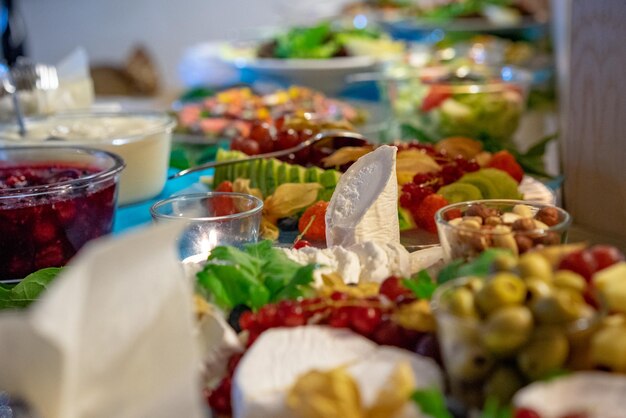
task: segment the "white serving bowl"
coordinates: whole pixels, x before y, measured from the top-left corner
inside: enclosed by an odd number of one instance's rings
[[[0,126],[0,146],[31,146],[36,145],[59,146],[87,146],[115,153],[122,157],[127,166],[121,177],[119,196],[120,205],[135,203],[154,197],[160,193],[166,181],[171,145],[171,134],[176,122],[167,113],[150,112],[72,112],[45,117],[27,118],[26,123],[27,133],[25,138],[20,137],[14,124]]]

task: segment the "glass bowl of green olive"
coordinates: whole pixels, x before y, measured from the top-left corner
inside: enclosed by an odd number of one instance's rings
[[[439,237],[446,260],[450,261],[458,258],[472,259],[488,248],[501,248],[509,250],[515,255],[524,253],[534,248],[561,244],[566,242],[568,230],[571,223],[571,217],[565,210],[552,205],[520,200],[493,199],[463,202],[449,205],[439,210],[435,216]]]
[[[496,272],[486,278],[468,277],[452,280],[440,286],[434,295],[433,306],[438,328],[438,336],[443,361],[449,378],[452,395],[464,403],[480,408],[485,399],[493,397],[507,404],[519,388],[533,381],[549,377],[564,371],[592,368],[589,352],[591,338],[605,315],[603,306],[583,277],[568,270],[554,270],[548,258],[536,252],[530,252],[518,258],[507,254],[496,264]]]

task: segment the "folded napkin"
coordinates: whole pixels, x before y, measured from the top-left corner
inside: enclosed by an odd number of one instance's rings
[[[114,239],[102,239],[87,246],[61,274],[40,300],[27,311],[0,313],[0,388],[11,395],[25,399],[42,418],[143,418],[202,417],[203,413],[198,368],[200,361],[197,345],[193,335],[194,323],[191,286],[183,274],[174,243],[180,226],[167,224],[148,228]]]

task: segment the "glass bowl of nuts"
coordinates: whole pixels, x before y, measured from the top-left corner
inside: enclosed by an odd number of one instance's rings
[[[435,214],[439,238],[447,261],[473,258],[488,248],[501,248],[510,250],[515,255],[523,254],[534,247],[556,245],[566,242],[568,230],[571,223],[571,217],[565,210],[551,205],[533,202],[514,200],[478,200],[447,205]]]

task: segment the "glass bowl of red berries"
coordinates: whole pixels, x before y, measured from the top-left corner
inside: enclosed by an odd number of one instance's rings
[[[68,147],[11,147],[0,149],[0,280],[18,280],[39,269],[65,265],[86,242],[111,232],[113,225],[116,206],[119,176],[125,165],[120,157],[111,153],[88,148]]]
[[[435,215],[439,238],[447,260],[470,259],[489,248],[500,248],[508,250],[516,255],[525,253],[531,249],[542,246],[558,245],[567,241],[568,230],[571,223],[571,217],[564,209],[551,205],[521,200],[491,199],[457,203],[443,207]]]

